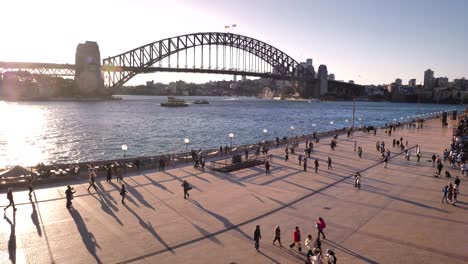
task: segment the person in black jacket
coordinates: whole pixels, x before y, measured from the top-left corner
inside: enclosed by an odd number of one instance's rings
[[[184,195],[184,199],[186,199],[186,197],[190,197],[189,193],[187,192],[192,189],[192,188],[189,183],[185,180],[184,180],[181,186],[183,187]]]
[[[9,201],[9,205],[4,208],[4,211],[6,211],[8,207],[12,206],[15,213],[17,211],[17,207],[16,209],[15,205],[12,192],[12,188],[10,187],[9,189],[8,187],[7,198]]]
[[[261,238],[260,226],[258,224],[255,229],[254,234],[255,247],[258,252],[259,249],[259,241]]]
[[[124,183],[121,184],[121,189],[120,194],[122,197],[122,201],[121,199],[122,204],[125,204],[124,198],[125,200],[126,193],[128,193],[128,192],[125,187]]]
[[[65,191],[66,197],[67,202],[66,205],[67,208],[71,208],[72,204],[71,200],[73,199],[73,195],[76,191],[69,185],[67,186],[67,190]]]

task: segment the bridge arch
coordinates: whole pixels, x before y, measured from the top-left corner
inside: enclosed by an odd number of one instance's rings
[[[103,73],[105,77],[105,83],[107,87],[117,87],[121,86],[136,75],[140,73],[145,73],[162,71],[183,72],[190,72],[230,74],[276,78],[294,80],[300,79],[307,75],[308,71],[296,61],[288,55],[280,50],[262,41],[245,36],[231,33],[213,32],[195,33],[168,38],[147,44],[115,56],[103,59]],[[236,67],[236,69],[230,68],[220,68],[216,64],[216,68],[203,66],[203,46],[209,46],[210,57],[211,55],[211,46],[235,48],[257,57],[270,66],[270,71],[262,71],[262,67],[244,69]],[[196,68],[179,67],[179,54],[192,48],[201,47],[201,67]],[[169,67],[155,67],[156,64],[167,58],[169,59]],[[170,59],[172,55],[177,55],[177,67],[170,67]],[[216,56],[218,56],[218,50],[216,50]],[[194,61],[195,59],[195,49],[194,51]]]

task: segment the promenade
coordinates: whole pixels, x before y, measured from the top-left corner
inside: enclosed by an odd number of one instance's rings
[[[431,120],[424,123],[424,129],[397,128],[390,138],[380,129],[376,135],[357,132],[349,139],[340,134],[336,150],[332,151],[329,145],[330,139],[325,137],[315,146],[306,172],[298,165],[297,154],[290,154],[288,162],[284,161],[283,146],[269,151],[273,156],[271,175],[266,176],[262,166],[226,173],[217,173],[208,169],[201,171],[190,166],[181,166],[168,169],[164,172],[146,171],[129,175],[124,179],[128,192],[125,206],[120,203],[119,186],[113,177],[113,184],[106,183],[103,173],[96,180],[98,191],[87,192],[88,182],[81,179],[39,186],[30,202],[26,189],[15,188],[14,197],[18,209],[14,218],[11,207],[6,211],[5,218],[0,220],[0,263],[238,263],[304,263],[306,248],[300,253],[295,249],[289,249],[294,227],[299,226],[303,242],[309,233],[316,239],[315,222],[320,215],[327,222],[326,240],[322,240],[322,249],[333,248],[340,263],[467,263],[468,229],[468,185],[462,177],[457,207],[441,202],[443,188],[450,179],[433,177],[436,170],[429,161],[434,152],[442,156],[442,150],[448,147],[452,133],[452,126],[442,128],[440,120]],[[411,160],[407,161],[397,148],[392,148],[392,139],[402,137],[411,146],[420,145],[423,156],[418,164],[413,148]],[[375,146],[376,140],[384,140],[392,155],[388,168],[384,168]],[[64,191],[67,184],[73,185],[76,190],[72,211],[67,209]],[[256,225],[260,225],[262,234],[259,252],[254,249],[253,232]],[[281,225],[283,247],[272,245],[276,225]],[[181,184],[185,179],[194,187],[190,192],[190,199],[184,200]],[[362,173],[362,186],[360,190],[354,188],[352,177],[357,171]],[[364,149],[361,159],[353,149],[354,139]],[[314,173],[313,162],[316,157],[320,160],[319,173]],[[333,161],[333,169],[328,171],[326,161],[329,155]],[[8,203],[3,189],[0,199],[2,207]],[[454,177],[461,174],[459,169],[449,169]],[[446,162],[443,170],[450,168]]]

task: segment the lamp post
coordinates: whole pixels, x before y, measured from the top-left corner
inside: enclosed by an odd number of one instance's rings
[[[347,118],[345,121],[345,126],[347,127],[349,120]]]
[[[184,142],[186,146],[185,159],[187,164],[188,147],[188,143],[189,145],[190,141],[187,137],[186,139],[185,137]]]
[[[235,134],[231,132],[230,134],[229,132],[230,144],[230,151],[232,148],[232,142],[234,135]]]
[[[126,153],[127,149],[128,151],[128,146],[125,144],[124,143],[121,147],[121,148],[123,151],[123,156],[125,159]]]
[[[290,126],[291,134],[292,132],[292,138],[294,135],[294,131],[295,127],[294,126]]]
[[[266,128],[264,130],[263,128],[264,138],[264,143],[266,143],[266,139],[268,131]]]

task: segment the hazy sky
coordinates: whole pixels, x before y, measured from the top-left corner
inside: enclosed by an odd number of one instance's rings
[[[430,68],[435,71],[435,76],[446,76],[450,78],[468,77],[468,1],[402,0],[258,0],[138,0],[16,0],[0,2],[0,23],[1,27],[0,50],[0,61],[17,61],[73,63],[76,45],[87,40],[98,41],[102,57],[108,57],[163,38],[198,32],[223,32],[225,25],[238,24],[233,32],[262,40],[280,49],[298,61],[313,58],[315,68],[326,63],[329,73],[334,73],[339,80],[353,80],[362,84],[389,83],[399,76],[406,84],[409,78],[416,78],[418,83],[422,82],[424,69]],[[229,76],[160,73],[135,77],[130,84],[142,83],[147,80],[166,82],[181,79],[187,81],[205,81],[209,79],[233,78]]]

